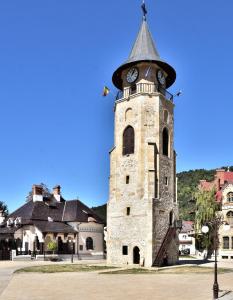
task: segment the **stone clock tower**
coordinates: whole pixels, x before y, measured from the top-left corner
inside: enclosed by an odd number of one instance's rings
[[[113,75],[113,83],[120,91],[119,96],[115,103],[115,121],[114,146],[110,153],[110,195],[107,208],[107,233],[106,237],[107,247],[107,259],[109,264],[139,264],[149,267],[153,265],[174,264],[178,258],[177,220],[178,212],[176,197],[176,155],[173,148],[174,140],[174,111],[173,96],[166,91],[174,82],[176,77],[175,70],[167,63],[160,58],[147,25],[146,13],[144,9],[144,17],[135,43],[127,61],[116,70]]]

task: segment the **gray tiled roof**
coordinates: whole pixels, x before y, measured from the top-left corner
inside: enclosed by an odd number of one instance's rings
[[[148,28],[147,21],[143,20],[141,27],[135,42],[128,59],[125,63],[127,63],[144,60],[160,60],[160,57],[150,32]]]
[[[161,59],[157,50],[154,42],[148,27],[146,20],[143,20],[140,29],[133,47],[129,56],[128,60],[123,64],[115,71],[113,75],[112,80],[115,86],[121,90],[122,90],[122,81],[121,76],[122,70],[127,68],[139,62],[148,62],[155,63],[163,69],[167,73],[166,84],[167,88],[171,86],[174,82],[176,78],[176,73],[174,69],[167,63]]]
[[[30,224],[34,225],[43,232],[74,232],[73,228],[65,223],[70,222],[88,222],[88,218],[91,217],[95,219],[97,223],[104,224],[103,220],[99,217],[89,208],[80,201],[78,200],[74,200],[66,201],[58,202],[51,198],[44,198],[44,201],[40,202],[40,201],[33,202],[32,200],[26,203],[9,215],[7,219],[21,217],[21,225],[26,225]],[[10,233],[14,233],[17,227],[7,227],[5,222],[5,226],[0,227],[0,234]]]
[[[45,233],[49,232],[58,233],[74,233],[75,231],[72,227],[64,223],[60,222],[56,222],[40,221],[34,221],[34,225],[42,232]]]

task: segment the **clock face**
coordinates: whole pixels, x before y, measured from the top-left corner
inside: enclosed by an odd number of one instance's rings
[[[164,73],[163,74],[162,70],[158,70],[157,74],[157,78],[159,82],[161,85],[165,85],[166,81]]]
[[[128,83],[132,83],[137,80],[139,73],[138,69],[136,68],[132,68],[128,71],[127,76],[127,81]]]

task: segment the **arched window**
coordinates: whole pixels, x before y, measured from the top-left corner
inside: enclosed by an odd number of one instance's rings
[[[229,225],[233,225],[233,211],[229,211],[226,215],[227,217],[227,222],[228,220]]]
[[[225,236],[224,238],[223,236],[223,249],[229,249],[229,237]]]
[[[135,264],[139,264],[140,262],[140,250],[137,246],[133,248],[133,263]]]
[[[123,137],[123,155],[131,154],[134,153],[134,139],[135,141],[134,135],[134,131],[133,127],[129,126],[124,130]]]
[[[227,201],[229,202],[233,202],[233,192],[229,192],[227,195]]]
[[[89,236],[86,240],[86,250],[93,250],[93,239],[90,237]]]
[[[164,155],[168,156],[169,154],[169,136],[168,129],[166,128],[163,129],[162,138],[163,154]]]
[[[228,219],[229,218],[233,218],[233,211],[229,211],[227,214]]]
[[[133,112],[132,108],[128,108],[125,113],[125,121],[127,121],[131,119],[132,118],[132,114]]]

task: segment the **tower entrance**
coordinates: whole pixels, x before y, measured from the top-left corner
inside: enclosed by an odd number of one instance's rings
[[[133,263],[135,264],[139,264],[140,262],[140,251],[138,247],[136,247],[138,246],[134,247],[133,252]]]

